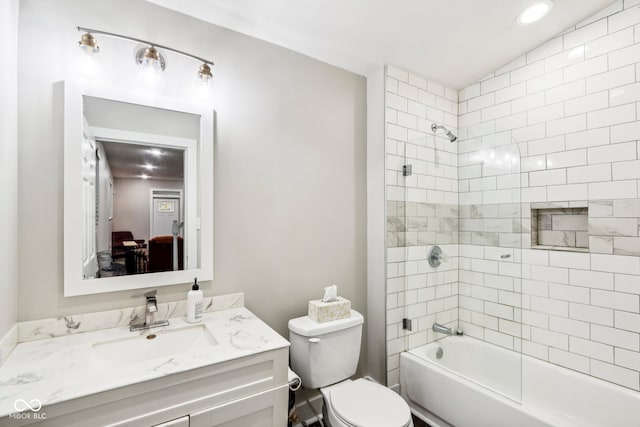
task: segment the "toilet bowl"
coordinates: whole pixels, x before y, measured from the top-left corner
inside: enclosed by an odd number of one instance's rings
[[[323,420],[326,427],[414,427],[408,405],[398,394],[379,384],[363,379],[358,379],[354,381],[348,380],[331,386],[322,388],[321,392],[324,399]]]
[[[289,331],[291,367],[300,377],[305,388],[320,389],[324,399],[323,419],[327,427],[413,427],[409,406],[400,396],[391,390],[377,383],[363,379],[352,380],[348,379],[356,373],[360,351],[363,316],[352,309],[350,317],[333,321],[318,323],[306,316],[289,320]]]

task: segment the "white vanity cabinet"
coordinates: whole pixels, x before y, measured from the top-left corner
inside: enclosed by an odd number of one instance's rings
[[[46,420],[41,420],[37,425],[52,427],[108,426],[129,427],[155,426],[170,427],[272,427],[284,427],[287,421],[288,385],[287,380],[288,348],[284,347],[192,370],[166,376],[156,379],[44,407]]]

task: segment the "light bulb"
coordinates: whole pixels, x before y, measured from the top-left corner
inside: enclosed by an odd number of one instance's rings
[[[535,3],[531,5],[522,11],[517,17],[517,21],[522,24],[529,24],[537,21],[549,13],[554,4],[549,0],[543,0]]]

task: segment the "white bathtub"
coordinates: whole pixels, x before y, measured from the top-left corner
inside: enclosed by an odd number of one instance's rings
[[[435,426],[478,427],[537,427],[542,426],[565,427],[640,427],[640,393],[523,355],[520,361],[520,354],[468,337],[450,337],[400,354],[400,373],[401,393],[407,401],[415,415]],[[443,357],[437,360],[436,353],[440,346],[443,350]]]

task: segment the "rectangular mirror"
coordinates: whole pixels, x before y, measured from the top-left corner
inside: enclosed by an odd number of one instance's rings
[[[83,87],[73,82],[65,82],[65,229],[65,296],[188,283],[195,277],[209,281],[212,277],[212,219],[213,113],[180,100],[119,93],[116,89]]]

